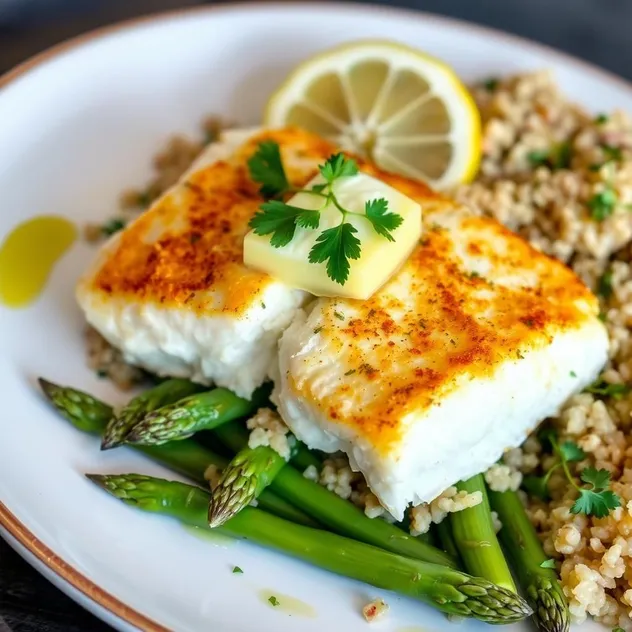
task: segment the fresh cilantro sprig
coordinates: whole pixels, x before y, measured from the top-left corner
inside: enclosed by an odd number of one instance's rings
[[[552,429],[547,429],[539,436],[543,441],[547,440],[558,459],[542,477],[529,476],[525,478],[523,485],[528,492],[545,500],[549,498],[548,484],[552,474],[561,468],[570,485],[578,492],[578,497],[571,508],[571,512],[577,514],[583,514],[600,518],[606,517],[611,510],[621,506],[621,502],[618,496],[610,488],[610,472],[604,469],[597,469],[593,467],[584,468],[581,472],[579,483],[568,467],[570,463],[582,461],[587,457],[586,453],[574,441],[566,441],[560,444],[556,434]]]
[[[361,253],[361,243],[357,236],[357,230],[348,220],[349,216],[357,215],[368,221],[376,233],[390,241],[395,241],[392,232],[404,222],[401,215],[388,211],[388,201],[382,198],[366,201],[364,214],[351,211],[342,206],[333,191],[333,186],[339,178],[356,176],[359,172],[356,162],[340,153],[331,157],[318,168],[325,183],[315,185],[308,189],[296,189],[291,186],[285,173],[278,144],[271,141],[261,142],[255,153],[248,162],[249,172],[252,179],[259,184],[261,194],[267,197],[278,197],[284,194],[301,192],[317,196],[322,202],[318,209],[306,209],[290,205],[279,199],[272,199],[264,202],[249,224],[257,235],[271,235],[270,244],[277,249],[291,243],[297,227],[317,230],[320,223],[320,212],[331,203],[341,214],[341,223],[337,226],[321,231],[307,257],[310,263],[325,263],[328,277],[342,286],[346,283],[350,270],[350,260],[359,260]]]

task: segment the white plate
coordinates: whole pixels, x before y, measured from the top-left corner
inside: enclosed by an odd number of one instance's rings
[[[219,113],[246,124],[257,123],[267,96],[295,63],[322,49],[341,42],[366,37],[390,38],[421,47],[451,63],[466,80],[552,66],[565,92],[596,111],[622,107],[632,111],[632,89],[621,80],[548,49],[491,31],[422,14],[352,5],[286,4],[233,6],[196,10],[138,22],[63,47],[6,77],[0,95],[0,189],[2,193],[1,236],[30,215],[60,213],[81,222],[109,216],[122,189],[144,183],[150,172],[150,159],[165,137],[176,131],[193,132],[205,113]],[[331,575],[285,557],[245,544],[218,544],[196,538],[174,522],[137,512],[107,497],[83,478],[83,472],[137,471],[166,476],[168,472],[125,449],[101,455],[95,439],[78,433],[54,414],[39,396],[33,381],[38,374],[91,391],[117,403],[123,397],[85,368],[81,316],[73,300],[73,282],[94,251],[79,242],[56,268],[43,296],[30,308],[18,311],[0,308],[0,381],[3,407],[0,428],[0,523],[44,564],[116,616],[143,629],[216,632],[367,631],[359,609],[364,602],[384,592]],[[392,632],[441,630],[448,626],[444,618],[421,604],[386,594],[392,612],[375,629]],[[302,618],[271,607],[258,593],[263,590],[300,599],[316,608],[317,618]],[[468,623],[459,628],[462,632],[488,629],[482,624]],[[234,564],[244,569],[243,576],[230,573]]]

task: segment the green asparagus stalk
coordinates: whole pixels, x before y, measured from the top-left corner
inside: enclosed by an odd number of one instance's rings
[[[219,482],[213,491],[208,511],[208,520],[211,528],[218,528],[257,498],[270,484],[286,464],[285,459],[272,449],[265,446],[259,446],[255,448],[244,448],[237,454],[223,471]]]
[[[101,449],[105,450],[113,448],[121,444],[133,427],[145,417],[148,413],[168,404],[172,404],[183,398],[204,390],[201,386],[184,379],[169,379],[156,386],[143,392],[131,400],[118,414],[113,416],[109,422],[102,437]]]
[[[291,462],[299,471],[304,472],[308,467],[313,466],[315,467],[320,471],[322,467],[322,463],[320,459],[303,444],[297,440],[296,444],[294,447],[291,458]]]
[[[449,520],[443,520],[443,521],[432,526],[441,544],[441,548],[447,553],[451,555],[455,560],[460,561],[460,556],[452,532]]]
[[[449,568],[403,557],[327,532],[297,525],[252,508],[246,508],[223,526],[220,530],[234,537],[244,538],[299,558],[324,569],[423,601],[448,614],[476,618],[489,623],[501,624],[517,622],[532,614],[528,604],[516,594],[481,578],[476,578]],[[91,480],[108,492],[126,503],[147,511],[169,516],[196,527],[207,528],[207,509],[209,498],[204,490],[179,483],[131,474],[103,476],[89,475]]]
[[[492,523],[491,512],[483,475],[479,474],[463,482],[457,483],[457,490],[469,492],[481,491],[484,501],[478,505],[450,514],[450,523],[454,539],[461,558],[467,571],[472,574],[480,576],[508,590],[516,592],[515,584],[499,543]]]
[[[185,439],[202,430],[209,430],[227,422],[247,415],[255,411],[261,403],[261,394],[256,394],[251,401],[241,398],[225,388],[217,388],[210,391],[192,395],[172,404],[164,406],[146,415],[143,420],[136,424],[127,435],[125,442],[137,445],[158,445],[173,441]]]
[[[82,431],[91,434],[101,435],[112,416],[113,411],[112,407],[88,394],[73,388],[59,386],[40,377],[39,381],[44,393],[62,416],[69,420],[73,426]],[[229,461],[191,440],[186,440],[158,446],[134,446],[134,449],[144,454],[153,460],[166,466],[172,470],[202,484],[206,484],[204,474],[209,465],[214,465],[222,470]],[[266,490],[259,498],[259,503],[262,508],[291,521],[311,526],[318,526],[315,521],[285,500]]]
[[[380,519],[370,519],[359,508],[318,484],[306,478],[290,465],[284,465],[270,484],[270,489],[336,533],[379,547],[387,551],[432,563],[455,567],[455,561],[446,553],[410,535],[399,528]],[[247,434],[244,436],[244,429],[236,424],[229,424],[216,428],[215,433],[231,450],[238,452],[247,445]]]
[[[517,494],[511,491],[501,493],[489,491],[490,506],[497,512],[502,525],[499,536],[505,550],[508,554],[519,583],[534,611],[534,621],[541,632],[567,632],[570,628],[570,618],[568,605],[555,570],[547,567],[548,560],[536,533]]]

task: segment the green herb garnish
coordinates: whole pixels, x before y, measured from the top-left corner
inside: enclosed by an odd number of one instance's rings
[[[243,570],[240,567],[236,566],[235,566],[232,571],[233,574],[243,574]]]
[[[527,159],[533,167],[542,166],[548,166],[551,170],[560,169],[565,169],[570,166],[571,158],[571,145],[567,142],[563,142],[550,149],[533,150],[527,154]]]
[[[584,390],[586,392],[604,397],[612,397],[617,400],[621,399],[631,391],[631,387],[626,384],[614,384],[608,383],[603,380],[599,380]]]
[[[260,143],[256,152],[248,161],[248,167],[250,175],[253,180],[261,185],[260,192],[263,196],[270,197],[286,192],[290,187],[284,169],[281,158],[279,145],[272,141],[265,141]]]
[[[600,192],[593,195],[590,199],[587,204],[591,214],[591,217],[597,221],[603,221],[608,217],[612,215],[618,201],[618,197],[614,189],[609,185]]]
[[[574,378],[578,377],[577,376],[576,372],[571,370],[570,372],[570,376]]]
[[[271,605],[275,607],[280,605],[280,603],[276,597],[274,596],[270,596],[268,600]]]
[[[622,158],[622,151],[620,147],[618,147],[603,143],[605,144],[601,144],[601,148],[608,161],[620,161]]]
[[[498,87],[500,82],[498,78],[493,77],[488,79],[483,83],[484,88],[489,92],[495,92]]]
[[[613,290],[613,273],[612,269],[607,269],[602,275],[599,279],[597,287],[597,292],[602,298],[606,300],[612,296]]]
[[[348,216],[357,215],[370,222],[375,232],[393,242],[392,232],[404,222],[402,216],[388,211],[388,201],[382,198],[366,201],[364,214],[352,212],[342,207],[333,192],[333,185],[339,178],[355,176],[359,173],[357,163],[341,154],[332,155],[319,169],[326,183],[314,185],[310,190],[291,188],[283,167],[278,143],[267,141],[260,144],[257,151],[248,162],[251,179],[261,185],[260,192],[267,197],[275,197],[287,192],[303,192],[322,198],[322,207],[312,210],[289,205],[278,199],[268,200],[261,205],[259,211],[250,221],[249,225],[257,235],[271,235],[270,244],[277,249],[292,242],[297,227],[316,230],[319,226],[321,210],[331,203],[340,212],[342,217],[340,225],[324,230],[318,236],[308,256],[309,263],[325,263],[328,277],[340,285],[346,284],[350,269],[350,261],[359,259],[361,252],[361,243],[357,236],[357,229],[347,221]]]
[[[600,124],[600,125],[605,123],[609,121],[609,117],[608,115],[604,113],[600,113],[595,117],[594,121],[596,124]]]
[[[110,236],[118,232],[124,228],[126,224],[125,220],[118,218],[113,218],[101,226],[101,232],[106,236]]]
[[[556,463],[541,477],[534,476],[526,477],[523,482],[523,487],[530,493],[544,500],[549,498],[548,484],[551,476],[555,471],[561,468],[570,485],[578,492],[578,497],[571,508],[571,512],[577,514],[593,515],[599,518],[605,517],[611,510],[620,506],[621,502],[618,496],[610,489],[610,473],[604,469],[598,470],[593,467],[583,469],[580,474],[580,483],[572,474],[569,467],[570,463],[584,460],[587,455],[574,441],[566,441],[560,445],[558,441],[556,432],[550,427],[539,434],[540,441],[548,441],[557,457]]]
[[[546,560],[540,564],[540,567],[543,568],[555,569],[555,560],[553,559],[548,559]]]

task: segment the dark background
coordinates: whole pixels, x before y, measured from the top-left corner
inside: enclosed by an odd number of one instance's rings
[[[597,64],[628,79],[632,79],[632,0],[377,0],[375,4],[386,4],[419,9],[488,25],[545,43]],[[58,42],[96,27],[138,15],[206,3],[189,0],[0,0],[0,74],[32,55]],[[0,540],[0,632],[6,632],[4,624],[8,625],[11,632],[107,632],[109,628],[71,602],[34,571]]]

